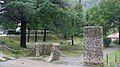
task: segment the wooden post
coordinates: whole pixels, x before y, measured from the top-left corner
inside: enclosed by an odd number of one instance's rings
[[[115,54],[115,62],[117,62],[117,54]]]
[[[109,61],[108,57],[108,53],[106,56],[106,60],[107,66],[109,62],[107,61]]]
[[[4,44],[2,48],[3,51],[1,52],[5,53],[4,50]]]

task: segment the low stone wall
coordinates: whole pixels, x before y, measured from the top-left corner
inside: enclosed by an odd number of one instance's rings
[[[59,44],[55,43],[57,44],[55,44],[52,46],[52,50],[50,56],[48,60],[48,62],[50,62],[59,60],[60,54],[59,52],[60,48]]]
[[[52,44],[39,43],[35,43],[36,49],[35,47],[36,51],[36,57],[37,57],[44,55],[50,55],[52,48]]]
[[[102,27],[98,26],[100,27],[92,26],[86,26],[84,29],[84,52],[83,50],[84,54],[84,62],[86,63],[97,64],[102,63],[103,51],[102,53],[103,43],[103,38],[102,40],[103,32]]]
[[[59,44],[55,43],[51,44],[41,43],[37,43],[35,44],[36,46],[35,50],[36,48],[36,57],[38,57],[44,55],[50,55],[49,59],[46,61],[50,62],[54,61],[59,60],[60,54],[59,52],[60,48]]]

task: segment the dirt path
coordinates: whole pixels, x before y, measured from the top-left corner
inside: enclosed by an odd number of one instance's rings
[[[6,57],[8,55],[1,53],[0,52],[0,57]]]
[[[80,67],[80,66],[73,66],[73,65],[71,66],[71,65],[61,65],[61,64],[53,64],[53,63],[42,62],[42,61],[34,61],[34,60],[29,60],[24,58],[23,59],[11,60],[6,62],[2,62],[0,63],[0,67],[41,67],[42,66],[42,67]],[[82,67],[82,66],[81,67]]]
[[[114,52],[115,51],[120,50],[120,45],[113,45],[115,46],[111,46],[103,50],[103,55],[109,54]]]
[[[58,63],[60,63],[64,62],[66,64],[76,65],[80,65],[81,62],[83,65],[83,54],[79,55],[81,56],[73,57],[74,58],[68,57],[64,57],[61,61],[60,59]],[[108,54],[109,54],[115,51],[120,50],[120,45],[115,45],[110,47],[109,47],[103,50],[103,57],[107,56],[105,55]]]
[[[10,60],[6,62],[0,62],[0,67],[42,67],[40,66],[45,67],[95,67],[97,66],[85,65],[83,63],[83,54],[81,55],[76,57],[70,58],[72,57],[65,57],[56,62],[49,63],[41,61],[37,61],[24,58],[19,59],[15,60]],[[120,45],[115,45],[117,46],[107,48],[104,50],[103,51],[104,56],[107,54],[111,53],[115,51],[120,50]],[[0,54],[0,57],[5,56],[4,54]]]

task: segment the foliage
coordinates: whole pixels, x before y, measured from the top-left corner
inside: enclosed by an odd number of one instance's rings
[[[30,23],[30,20],[33,20],[35,8],[35,1],[33,0],[10,0],[8,1],[8,0],[3,2],[5,3],[1,6],[4,8],[0,11],[3,13],[1,13],[4,18],[2,19],[8,19],[8,21],[16,22],[21,23],[21,39],[20,43],[21,47],[26,48],[26,25],[29,21]]]
[[[105,37],[103,38],[104,46],[107,47],[110,45],[111,41],[109,38]]]
[[[119,42],[119,40],[112,41],[114,42],[112,43],[116,44],[120,45]]]
[[[24,0],[22,1],[14,1],[7,4],[6,7],[9,11],[7,11],[6,15],[10,16],[10,17],[14,19],[12,20],[20,21],[24,19],[27,21],[29,21],[30,20],[32,15],[34,12],[34,8],[35,8],[33,4],[34,3],[32,3],[28,1],[29,2],[24,2]],[[9,13],[9,14],[8,15],[8,13]]]
[[[82,13],[82,8],[81,4],[78,5],[73,9],[64,8],[60,5],[65,5],[61,3],[64,1],[60,0],[59,1],[55,0],[53,1],[45,0],[19,0],[15,1],[17,0],[13,0],[11,1],[6,1],[4,7],[5,10],[4,11],[2,14],[6,17],[8,18],[4,18],[14,22],[21,22],[21,34],[22,32],[21,36],[23,33],[22,34],[23,30],[25,33],[25,30],[24,30],[25,27],[26,29],[26,24],[24,24],[24,27],[24,28],[23,29],[23,23],[27,23],[29,23],[28,26],[32,28],[30,29],[46,29],[52,31],[54,33],[66,35],[72,36],[80,34],[82,30],[82,16],[83,18]],[[77,9],[80,8],[80,10]],[[22,35],[21,37],[23,37]]]
[[[101,0],[98,5],[95,5],[87,11],[86,18],[87,21],[92,25],[99,25],[103,26],[104,30],[104,34],[106,35],[106,33],[109,29],[114,27],[118,28],[119,26],[120,18],[119,20],[120,16],[120,1],[118,0]]]
[[[39,6],[36,12],[37,12],[38,16],[38,20],[39,24],[42,28],[46,28],[50,30],[54,33],[68,35],[73,35],[77,33],[75,32],[79,29],[76,29],[79,27],[80,29],[79,25],[80,27],[80,23],[81,21],[79,20],[78,13],[76,11],[69,9],[66,8],[66,9],[59,7],[59,5],[55,4],[51,3],[53,2],[47,1],[44,3],[39,5]],[[81,16],[80,13],[79,15]]]
[[[3,28],[5,26],[6,29],[7,28],[11,27],[10,28],[12,27],[8,25],[7,24],[7,23],[10,24],[10,23],[14,25],[15,25],[23,20],[27,21],[28,22],[32,21],[34,16],[33,17],[35,7],[34,3],[35,5],[35,1],[33,0],[16,0],[18,1],[14,0],[5,0],[3,4],[1,4],[1,5],[3,9],[1,10],[0,11],[3,13],[0,13],[1,14],[1,18],[0,18]],[[8,26],[6,28],[6,26],[6,25]]]

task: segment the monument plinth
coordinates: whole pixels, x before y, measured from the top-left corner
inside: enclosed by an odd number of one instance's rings
[[[88,26],[84,27],[84,62],[87,63],[94,64],[98,64],[102,63],[103,53],[102,51],[103,47],[103,30],[101,26]]]

